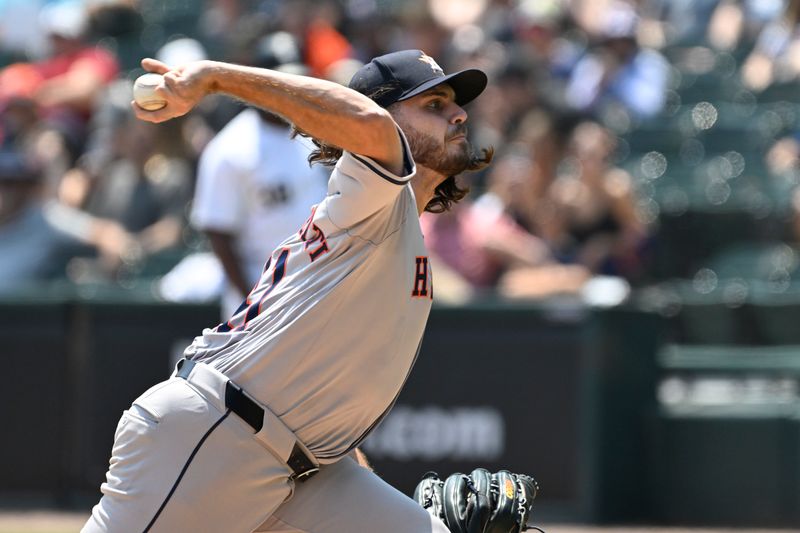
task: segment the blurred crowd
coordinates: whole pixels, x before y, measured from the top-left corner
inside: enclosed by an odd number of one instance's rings
[[[495,162],[483,172],[463,177],[474,192],[446,215],[423,216],[423,229],[434,259],[437,298],[457,302],[488,294],[521,299],[585,294],[587,288],[601,286],[612,301],[632,287],[653,281],[652,266],[659,242],[658,217],[627,162],[637,130],[675,112],[680,58],[669,50],[707,50],[712,58],[731,57],[737,82],[753,95],[778,83],[792,83],[800,73],[800,0],[205,0],[0,0],[0,295],[53,280],[85,287],[100,284],[155,290],[160,297],[178,300],[214,299],[227,291],[231,303],[242,298],[262,262],[289,228],[299,229],[315,198],[324,194],[325,173],[308,170],[303,149],[290,156],[288,127],[275,118],[224,98],[210,98],[187,116],[158,126],[134,120],[130,107],[132,80],[142,73],[138,61],[147,55],[175,65],[198,59],[225,60],[327,78],[345,84],[363,62],[388,51],[419,47],[450,71],[475,66],[487,71],[491,82],[485,93],[468,108],[471,143],[496,148]],[[799,150],[795,135],[779,139],[766,164],[794,168]]]

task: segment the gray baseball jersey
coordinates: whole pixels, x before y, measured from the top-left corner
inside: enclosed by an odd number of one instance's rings
[[[415,198],[410,181],[416,169],[403,133],[404,176],[395,175],[368,158],[345,152],[331,174],[326,198],[312,209],[311,216],[297,233],[279,245],[267,262],[260,280],[231,320],[205,332],[185,351],[185,356],[217,368],[277,414],[322,463],[333,461],[354,447],[390,408],[414,363],[430,309],[432,298],[431,271],[420,228]]]

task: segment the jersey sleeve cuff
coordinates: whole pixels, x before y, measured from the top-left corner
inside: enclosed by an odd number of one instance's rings
[[[373,173],[387,181],[396,185],[406,185],[416,173],[416,166],[410,151],[406,137],[399,127],[398,131],[401,142],[403,153],[403,171],[402,175],[397,175],[389,171],[372,159],[366,156],[345,152],[344,157],[350,156],[356,161],[366,167]]]

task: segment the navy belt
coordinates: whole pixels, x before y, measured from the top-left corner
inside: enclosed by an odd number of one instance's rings
[[[225,390],[225,406],[250,426],[257,434],[263,426],[264,416],[264,408],[245,394],[243,389],[230,380],[227,380]],[[305,481],[317,473],[320,469],[296,442],[286,462],[293,472],[290,478],[297,481]],[[178,363],[176,376],[186,380],[197,362],[191,360],[183,359]]]

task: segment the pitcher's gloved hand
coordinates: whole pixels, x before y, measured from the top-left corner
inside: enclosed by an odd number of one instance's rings
[[[533,477],[513,473],[503,470],[493,473],[481,468],[473,470],[469,475],[455,473],[442,480],[436,473],[430,472],[426,474],[417,486],[413,498],[431,514],[441,519],[453,533],[518,533],[527,529],[527,523],[538,487]]]

